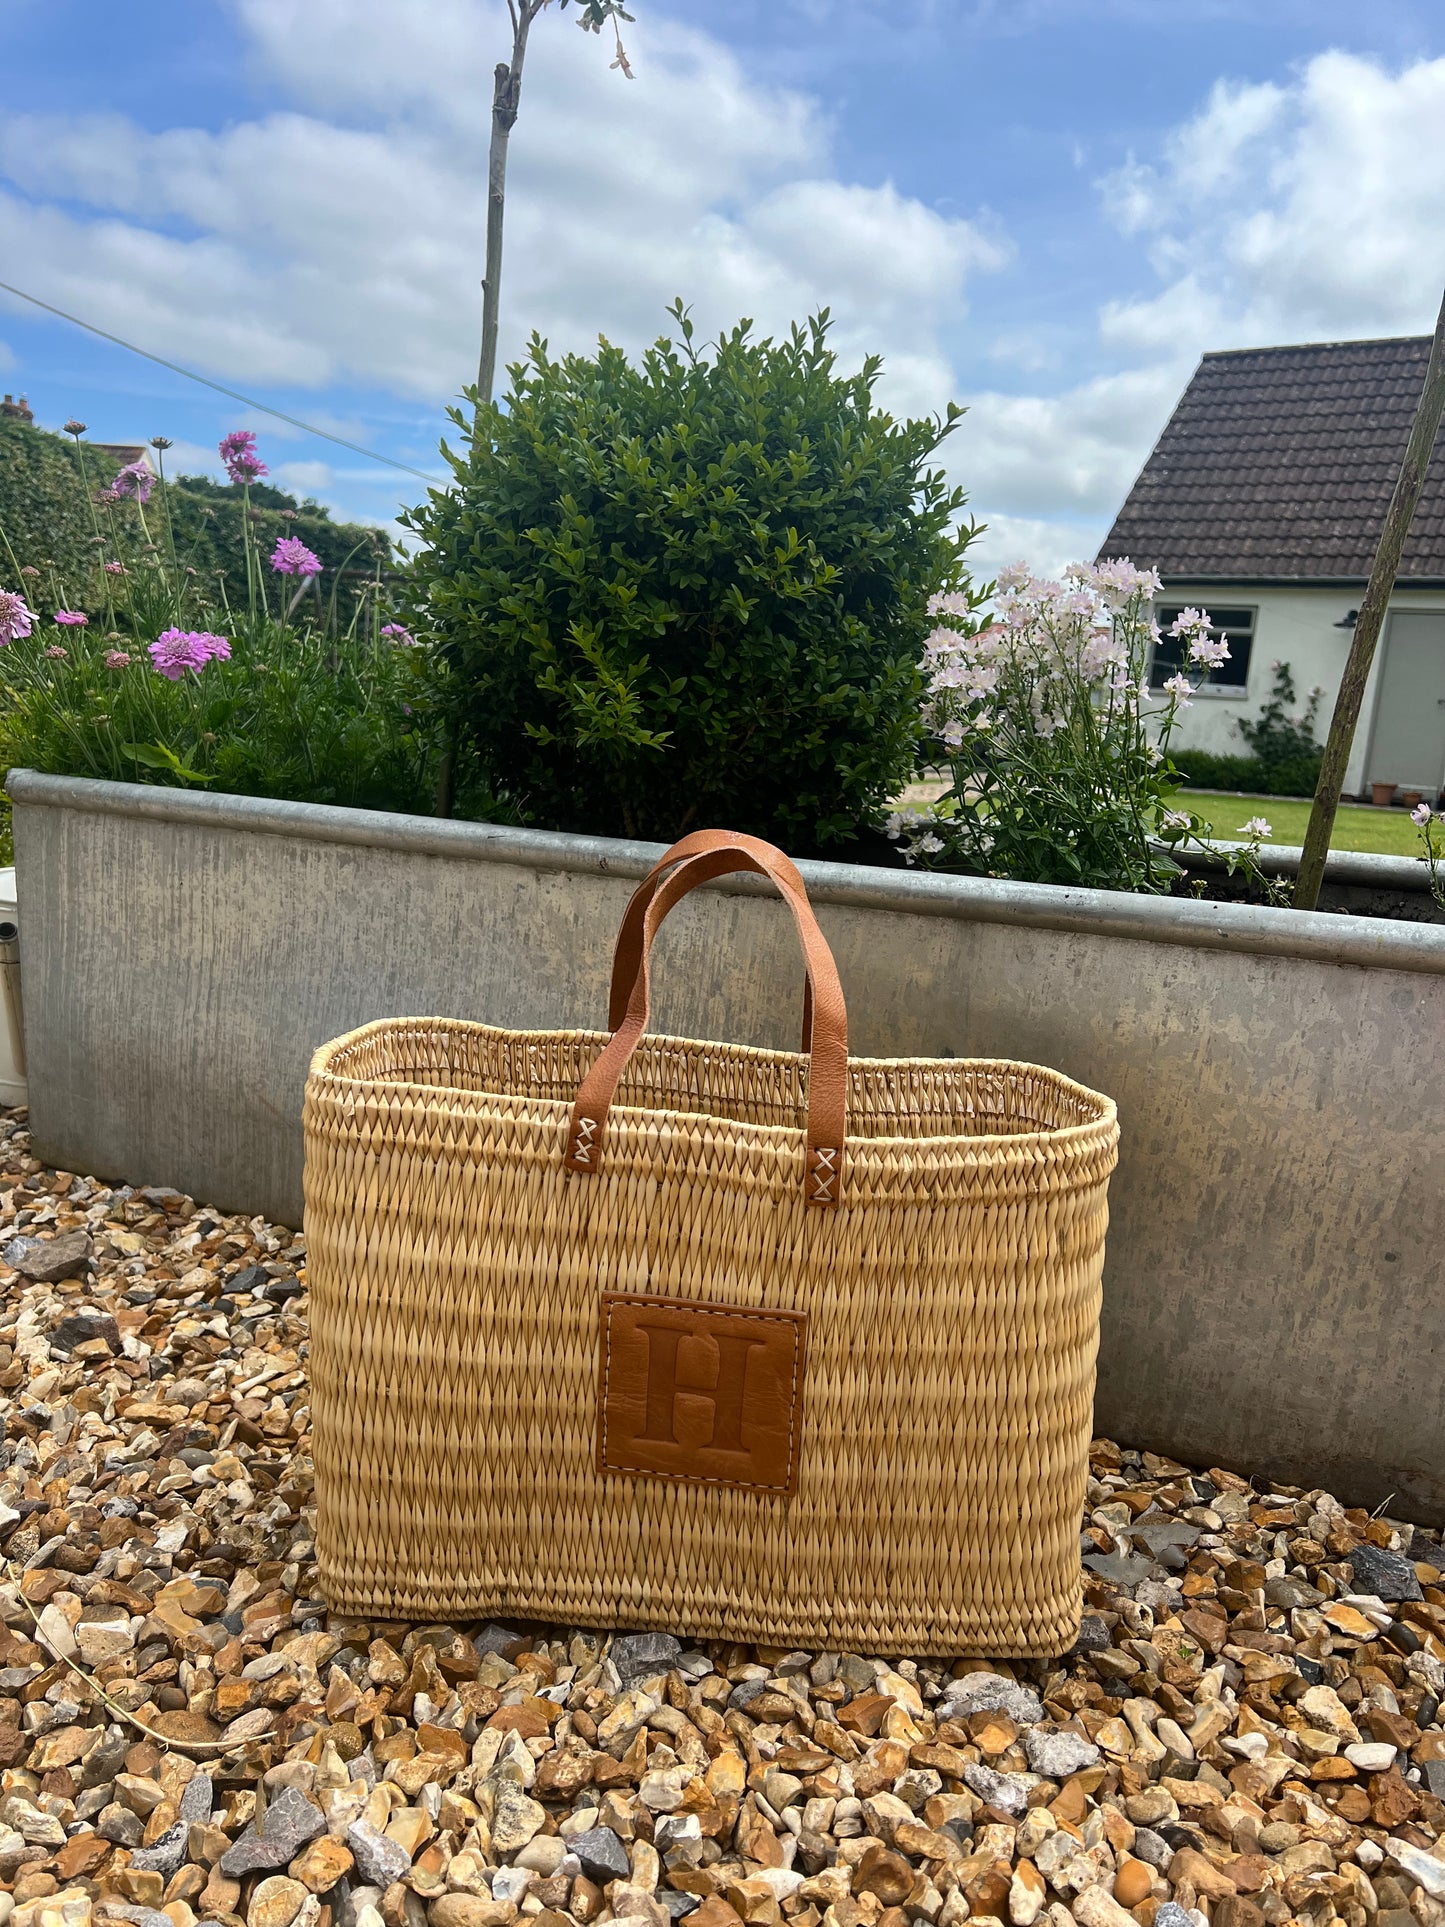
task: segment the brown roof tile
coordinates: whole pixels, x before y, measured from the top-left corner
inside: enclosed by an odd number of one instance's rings
[[[1367,577],[1424,378],[1431,338],[1409,337],[1205,354],[1099,551],[1100,559],[1121,556],[1158,569],[1167,580],[1199,580],[1362,583]],[[1445,441],[1443,436],[1435,451],[1400,568],[1400,581],[1445,582]]]

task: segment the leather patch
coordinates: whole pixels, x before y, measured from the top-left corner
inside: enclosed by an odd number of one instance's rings
[[[597,1464],[599,1472],[667,1478],[777,1494],[790,1494],[796,1487],[806,1345],[806,1315],[797,1311],[740,1309],[710,1302],[606,1291],[602,1296]]]

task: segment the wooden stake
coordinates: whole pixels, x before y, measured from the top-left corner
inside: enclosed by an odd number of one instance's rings
[[[1364,694],[1402,554],[1427,471],[1445,403],[1445,304],[1442,300],[1425,377],[1407,447],[1382,530],[1334,707],[1292,902],[1297,909],[1316,909],[1332,832]]]
[[[494,386],[498,340],[507,159],[510,135],[518,115],[524,62],[531,24],[548,0],[520,0],[520,5],[511,8],[514,34],[511,63],[498,63],[494,71],[494,92],[489,156],[485,278],[483,282],[483,323],[478,375],[478,410],[490,403]]]

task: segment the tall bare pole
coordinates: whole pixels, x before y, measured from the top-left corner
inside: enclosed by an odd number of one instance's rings
[[[499,62],[495,69],[489,156],[485,275],[483,283],[483,320],[477,384],[479,408],[490,402],[494,388],[498,340],[507,160],[511,132],[518,115],[524,62],[531,25],[547,0],[507,0],[513,31],[511,62]]]
[[[1336,700],[1304,844],[1293,900],[1296,909],[1316,909],[1332,832],[1366,686],[1405,543],[1424,482],[1445,404],[1445,300],[1441,303],[1425,377],[1407,447],[1381,533]]]

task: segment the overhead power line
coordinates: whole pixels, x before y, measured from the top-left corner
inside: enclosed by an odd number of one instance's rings
[[[184,377],[312,435],[429,482],[441,478],[322,429],[166,359],[11,285],[0,280],[1,289],[96,336],[123,348]]]

